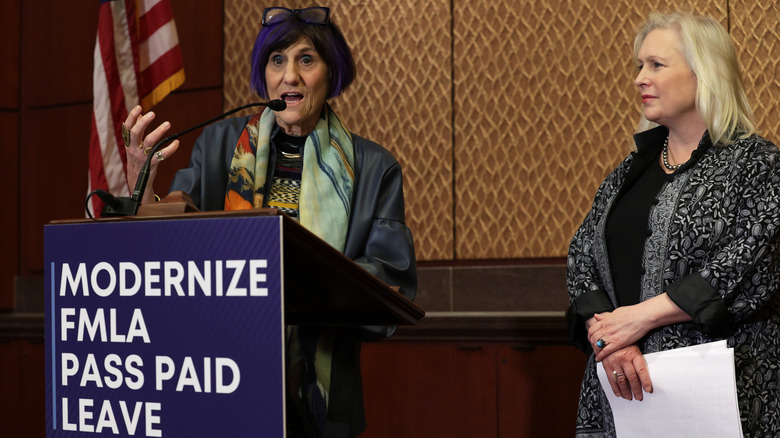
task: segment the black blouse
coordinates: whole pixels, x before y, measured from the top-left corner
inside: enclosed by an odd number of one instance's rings
[[[631,305],[636,304],[640,301],[640,283],[644,270],[642,263],[645,244],[645,239],[652,234],[648,226],[649,213],[652,206],[657,203],[657,196],[668,177],[656,158],[652,164],[648,166],[635,182],[629,187],[624,188],[622,195],[617,199],[608,219],[606,231],[607,245],[616,297],[619,306]]]

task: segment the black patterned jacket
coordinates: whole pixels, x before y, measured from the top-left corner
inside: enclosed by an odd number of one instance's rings
[[[770,142],[756,135],[727,146],[713,146],[706,132],[690,161],[669,177],[650,211],[648,235],[645,241],[640,298],[642,302],[665,292],[694,321],[656,328],[637,343],[644,354],[724,339],[734,348],[739,402],[745,437],[780,436],[780,234],[780,150]],[[598,380],[593,352],[587,340],[584,322],[596,313],[613,310],[616,302],[606,245],[605,232],[608,213],[621,190],[631,185],[658,156],[668,131],[664,126],[635,135],[637,149],[606,178],[597,191],[592,208],[571,242],[568,258],[567,282],[571,305],[567,312],[572,343],[590,354],[579,400],[577,437],[611,437],[615,434],[611,411]]]

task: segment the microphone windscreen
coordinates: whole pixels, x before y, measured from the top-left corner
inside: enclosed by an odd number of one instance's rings
[[[267,104],[270,109],[277,112],[280,111],[284,111],[286,108],[286,102],[280,99],[273,99],[275,100],[270,100]]]

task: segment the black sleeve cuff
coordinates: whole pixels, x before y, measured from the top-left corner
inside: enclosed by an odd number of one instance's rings
[[[666,291],[668,296],[675,304],[692,318],[694,322],[700,325],[705,333],[712,336],[721,336],[731,323],[731,319],[726,304],[723,299],[711,285],[702,277],[698,274],[691,274],[668,286]]]
[[[591,318],[597,313],[608,312],[614,310],[614,307],[606,293],[599,289],[594,289],[583,294],[576,299],[569,307],[566,311],[566,315],[570,338],[573,345],[587,353],[593,350],[588,340],[585,322]]]

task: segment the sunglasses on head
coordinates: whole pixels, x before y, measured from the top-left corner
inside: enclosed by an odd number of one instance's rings
[[[329,20],[329,8],[325,7],[310,7],[302,9],[291,9],[280,7],[270,7],[263,10],[262,26],[272,26],[283,22],[293,16],[306,23],[313,24],[327,24]]]

